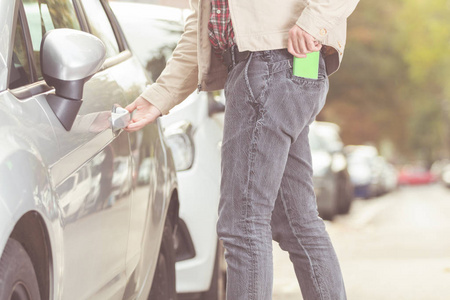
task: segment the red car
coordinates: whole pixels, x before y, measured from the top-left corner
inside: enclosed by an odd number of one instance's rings
[[[408,165],[410,166],[404,166],[400,171],[398,177],[398,183],[401,185],[413,185],[428,184],[436,181],[437,177],[430,172],[430,171],[423,167],[419,166],[414,166]]]

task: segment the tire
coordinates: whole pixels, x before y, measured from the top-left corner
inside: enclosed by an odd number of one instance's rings
[[[213,271],[213,275],[211,281],[209,290],[202,294],[201,300],[225,300],[226,276],[226,270],[224,256],[224,252],[222,244],[218,242],[217,246],[215,262]]]
[[[333,187],[331,188],[327,188],[325,193],[327,193],[322,196],[322,201],[330,201],[332,202],[325,207],[318,207],[319,216],[323,219],[326,220],[332,221],[335,216],[337,213],[338,200],[336,196],[336,189],[337,188]]]
[[[352,196],[346,180],[344,179],[343,179],[339,181],[337,190],[338,198],[338,205],[337,210],[338,214],[348,214],[350,210],[352,200]]]
[[[166,219],[160,250],[158,257],[157,264],[150,293],[148,299],[151,300],[177,300],[176,287],[175,258],[175,251],[173,241],[173,236],[172,227],[169,219]]]
[[[10,238],[7,242],[2,256],[0,260],[0,299],[34,300],[41,300],[36,274],[31,260],[23,246],[15,240]]]

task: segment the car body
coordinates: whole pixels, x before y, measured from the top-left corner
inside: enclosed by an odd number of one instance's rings
[[[216,227],[220,194],[220,158],[223,124],[223,113],[217,113],[209,116],[209,104],[212,100],[206,92],[198,95],[192,95],[180,105],[170,111],[170,114],[162,118],[161,123],[165,129],[164,133],[168,144],[173,151],[179,185],[180,213],[180,224],[178,232],[181,246],[177,251],[178,257],[176,265],[177,277],[177,291],[181,294],[191,294],[214,293],[214,281],[220,281],[217,292],[223,294],[224,275],[213,270],[216,263],[223,266],[223,250],[218,243]],[[177,142],[183,136],[191,142]],[[202,299],[216,299],[214,298],[207,298],[205,294]],[[191,129],[185,130],[187,124]],[[185,155],[190,152],[194,155]],[[193,245],[189,249],[188,245]]]
[[[437,179],[435,175],[431,171],[425,167],[419,164],[409,164],[411,165],[406,165],[401,168],[398,174],[398,183],[401,185],[416,185],[429,184],[435,182]]]
[[[355,188],[355,196],[358,197],[367,199],[379,195],[382,188],[381,176],[382,172],[382,166],[380,162],[378,151],[374,146],[364,145],[349,145],[344,148],[348,158],[349,170],[352,182]]]
[[[433,175],[434,177],[440,181],[440,183],[447,187],[450,187],[450,159],[442,159],[435,161],[432,165],[430,171]]]
[[[129,48],[107,2],[102,0],[61,0],[57,1],[19,0],[0,0],[0,137],[0,255],[0,299],[12,275],[4,269],[4,264],[14,263],[14,248],[21,255],[19,261],[31,261],[31,269],[26,274],[36,274],[37,290],[42,299],[147,299],[154,279],[171,272],[174,265],[173,231],[177,224],[178,207],[176,173],[170,149],[165,145],[161,125],[157,122],[138,132],[128,133],[111,125],[117,106],[126,106],[142,92],[149,80],[147,74]],[[17,278],[31,294],[36,293],[36,284],[28,286],[25,279]],[[157,294],[159,285],[154,284],[151,292]],[[14,295],[20,292],[18,285],[12,288]]]
[[[180,207],[180,225],[178,229],[178,245],[176,269],[178,294],[184,297],[198,296],[204,300],[223,299],[223,275],[219,267],[215,269],[216,264],[222,266],[224,262],[223,255],[216,232],[221,173],[220,168],[220,155],[223,130],[223,94],[200,92],[191,95],[179,105],[172,109],[168,115],[161,118],[167,143],[171,146],[177,171]],[[176,8],[139,3],[130,3],[112,2],[111,6],[115,12],[131,46],[136,52],[142,63],[154,80],[159,76],[183,32],[183,18],[188,11]],[[157,40],[157,43],[148,43],[149,40]]]
[[[398,187],[398,174],[397,170],[394,165],[389,162],[382,156],[377,157],[380,170],[379,172],[380,184],[380,188],[378,191],[378,195],[382,195],[393,191]]]
[[[450,163],[446,165],[442,170],[440,179],[441,179],[442,184],[449,188],[450,188]]]
[[[325,219],[331,219],[337,214],[343,214],[348,213],[353,199],[353,188],[347,168],[347,159],[343,151],[343,144],[339,134],[340,129],[336,124],[325,122],[319,122],[315,121],[310,127],[309,138],[312,156],[313,168],[313,179],[319,213],[320,216]]]

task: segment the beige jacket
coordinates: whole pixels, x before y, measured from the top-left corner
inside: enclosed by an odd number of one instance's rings
[[[359,0],[285,0],[281,1],[247,0],[228,0],[236,42],[240,51],[260,51],[287,48],[288,32],[296,24],[326,46],[325,59],[328,74],[330,75],[338,69],[343,57],[346,39],[346,27],[347,19],[355,8]],[[196,89],[207,91],[222,89],[227,77],[227,70],[213,53],[208,36],[208,25],[211,8],[211,0],[190,0],[192,12],[186,22],[185,31],[165,69],[155,83],[151,85],[140,95],[157,107],[163,114],[167,114],[171,108],[182,101]]]

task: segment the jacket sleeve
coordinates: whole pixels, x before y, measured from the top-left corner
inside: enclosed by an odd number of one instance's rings
[[[163,115],[167,114],[171,108],[180,103],[195,90],[197,86],[198,74],[197,49],[197,36],[198,4],[198,0],[190,1],[192,13],[187,17],[184,32],[173,53],[173,57],[168,62],[165,68],[155,83],[148,86],[141,96],[159,109]]]
[[[359,1],[360,0],[311,0],[307,7],[303,11],[296,23],[300,27],[321,42],[326,41],[327,35],[330,31],[347,19],[355,9]]]

